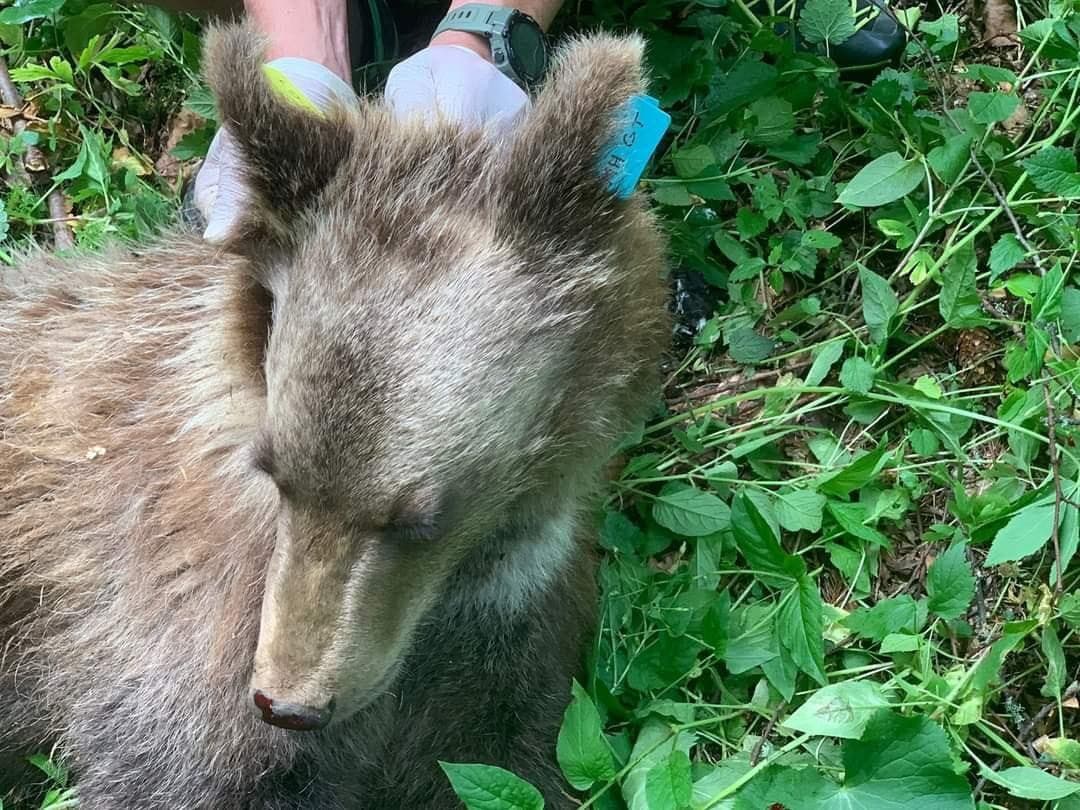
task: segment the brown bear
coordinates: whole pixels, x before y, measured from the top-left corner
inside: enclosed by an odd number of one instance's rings
[[[396,120],[380,101],[318,115],[274,94],[262,70],[262,42],[242,25],[212,31],[207,58],[209,80],[241,149],[255,202],[222,247],[173,231],[150,247],[63,258],[36,254],[0,274],[0,759],[52,746],[71,769],[84,810],[238,810],[245,808],[420,810],[459,807],[437,761],[496,763],[534,782],[554,809],[571,807],[554,761],[555,737],[595,620],[592,495],[606,457],[656,398],[660,358],[669,334],[662,237],[640,198],[618,199],[597,167],[629,98],[643,90],[641,41],[601,34],[572,40],[558,51],[549,81],[516,131],[500,138],[442,123]]]

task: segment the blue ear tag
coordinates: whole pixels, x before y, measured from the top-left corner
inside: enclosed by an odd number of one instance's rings
[[[600,163],[600,170],[609,180],[609,189],[620,198],[627,198],[633,193],[649,161],[670,125],[671,117],[660,108],[657,100],[649,96],[638,95],[631,98],[614,140],[614,144],[603,156]]]

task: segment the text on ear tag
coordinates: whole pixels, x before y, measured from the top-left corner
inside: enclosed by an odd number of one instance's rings
[[[627,198],[633,193],[648,163],[670,125],[671,117],[659,107],[658,101],[650,96],[636,95],[629,100],[625,114],[621,119],[612,147],[604,153],[600,163],[600,170],[609,180],[609,189],[620,198]]]

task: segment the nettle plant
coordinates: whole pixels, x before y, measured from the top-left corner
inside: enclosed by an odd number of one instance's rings
[[[0,155],[9,174],[15,163],[25,163],[34,182],[7,184],[0,209],[0,257],[10,262],[10,250],[19,244],[44,237],[57,212],[49,210],[45,200],[53,189],[63,194],[62,207],[78,245],[97,248],[108,238],[142,236],[173,219],[179,189],[176,179],[158,176],[154,165],[167,150],[171,118],[197,77],[200,44],[194,21],[171,15],[157,8],[75,0],[36,0],[15,3],[0,11],[0,39],[12,78],[26,106],[11,110],[5,121],[19,121],[19,127],[3,139]],[[195,153],[183,148],[176,153],[182,159]],[[202,136],[194,133],[185,147]],[[28,149],[38,150],[28,161]]]
[[[1080,333],[1078,119],[1080,115],[1080,19],[1075,4],[1021,5],[1009,50],[983,48],[976,24],[948,9],[907,9],[900,17],[915,29],[901,64],[881,70],[869,83],[848,81],[827,55],[864,22],[849,2],[811,2],[802,7],[741,8],[743,3],[592,5],[580,22],[632,26],[647,32],[656,90],[676,118],[670,148],[646,186],[668,222],[675,260],[676,304],[690,337],[669,370],[665,409],[630,444],[602,520],[604,618],[585,683],[578,685],[559,740],[558,762],[585,807],[651,810],[723,808],[1080,807],[1079,673],[1080,573],[1073,561],[1080,537],[1075,389]],[[511,775],[472,764],[447,769],[469,808],[537,808],[539,798]],[[814,53],[793,48],[793,29]]]

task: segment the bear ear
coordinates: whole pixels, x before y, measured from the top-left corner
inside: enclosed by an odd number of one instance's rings
[[[343,110],[333,109],[323,113],[304,97],[272,87],[273,72],[265,67],[265,40],[245,23],[213,26],[207,34],[204,62],[206,77],[218,103],[220,121],[239,148],[244,173],[254,199],[252,211],[245,212],[230,241],[237,244],[241,238],[260,231],[284,239],[294,218],[312,205],[350,153],[354,140],[351,127]]]
[[[521,227],[547,232],[588,227],[588,218],[600,216],[617,201],[600,166],[602,155],[610,148],[632,97],[645,92],[643,39],[636,35],[594,34],[572,38],[554,53],[549,78],[505,153],[506,169],[500,183],[500,208]]]

